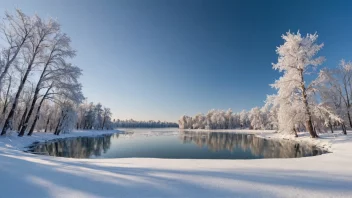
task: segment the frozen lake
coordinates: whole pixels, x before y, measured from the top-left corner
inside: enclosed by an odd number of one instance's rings
[[[314,146],[303,144],[299,144],[295,142],[286,140],[270,140],[259,138],[254,135],[224,132],[202,132],[180,131],[177,129],[127,129],[124,133],[92,137],[78,137],[55,140],[44,143],[36,144],[29,151],[38,154],[74,158],[163,158],[186,159],[249,159],[272,158],[292,158],[313,156],[323,154],[324,151]]]

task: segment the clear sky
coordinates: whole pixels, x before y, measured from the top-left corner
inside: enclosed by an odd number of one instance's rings
[[[275,92],[269,85],[281,75],[273,70],[271,64],[277,60],[275,48],[283,42],[280,36],[289,30],[294,31],[300,30],[302,34],[318,32],[320,41],[326,45],[320,54],[328,58],[323,66],[331,67],[337,65],[340,59],[352,60],[352,1],[261,1],[211,0],[207,1],[191,0],[113,0],[109,1],[99,0],[31,0],[0,0],[1,11],[7,10],[12,11],[17,7],[29,14],[37,13],[41,16],[57,18],[62,25],[62,29],[72,38],[72,45],[79,52],[73,62],[84,70],[81,80],[84,93],[88,101],[99,102],[111,108],[115,118],[145,120],[153,119],[157,120],[176,121],[183,114],[193,115],[199,112],[206,112],[210,109],[232,109],[237,111],[263,105],[266,95]]]

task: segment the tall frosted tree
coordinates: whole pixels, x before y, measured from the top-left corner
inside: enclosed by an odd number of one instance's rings
[[[102,129],[101,127],[102,131],[104,128],[109,128],[109,125],[111,125],[111,118],[112,114],[110,108],[108,108],[104,107],[103,110],[103,118]]]
[[[251,125],[253,128],[254,129],[261,129],[265,128],[264,125],[265,125],[264,122],[264,118],[263,113],[262,113],[260,108],[259,107],[255,107],[253,108],[249,111],[249,115],[248,115]]]
[[[315,80],[317,85],[317,89],[320,95],[321,100],[324,106],[328,108],[335,115],[328,114],[327,120],[327,124],[333,133],[333,123],[338,124],[342,126],[342,130],[346,135],[346,129],[345,124],[348,123],[352,125],[350,113],[351,104],[352,84],[352,63],[341,60],[340,64],[337,68],[331,69],[325,68],[321,70],[317,79]]]
[[[52,84],[56,85],[60,83],[52,83],[53,81],[57,81],[61,79],[65,79],[70,76],[70,69],[71,65],[65,63],[65,58],[71,58],[75,56],[75,50],[71,49],[70,42],[70,38],[64,34],[60,34],[59,29],[52,38],[47,40],[47,52],[44,52],[39,61],[44,63],[39,65],[41,70],[42,70],[35,89],[33,98],[26,118],[20,131],[19,135],[22,136],[27,128],[36,104],[39,97],[40,90],[47,89],[45,95],[49,94],[51,89],[53,88]],[[41,105],[46,97],[44,95],[40,103]]]
[[[21,94],[29,75],[34,67],[38,65],[38,57],[41,57],[48,46],[47,41],[49,37],[59,29],[59,25],[56,21],[52,20],[46,21],[42,20],[39,16],[35,16],[32,22],[33,34],[24,48],[22,57],[25,67],[23,68],[24,74],[20,82],[9,113],[5,121],[5,123],[1,133],[1,135],[4,135],[8,129],[12,127],[12,122],[18,103]]]
[[[30,17],[24,14],[21,10],[17,9],[15,15],[13,15],[7,12],[5,13],[5,17],[0,24],[0,31],[2,40],[6,43],[4,48],[1,51],[0,60],[1,58],[0,65],[0,87],[2,86],[3,80],[5,76],[8,72],[10,67],[14,63],[18,56],[22,48],[26,45],[29,40],[33,35],[32,34],[34,28],[33,23],[33,18]]]
[[[323,46],[323,44],[317,44],[318,34],[307,34],[306,36],[302,36],[300,32],[294,33],[288,32],[282,36],[284,44],[278,47],[276,51],[278,55],[278,62],[273,65],[273,69],[283,72],[283,76],[275,82],[272,86],[278,90],[277,98],[279,105],[280,103],[278,115],[291,114],[294,108],[296,114],[303,113],[301,119],[303,119],[306,128],[313,139],[319,137],[313,127],[311,106],[310,101],[312,94],[309,84],[305,81],[305,76],[312,72],[316,67],[324,62],[324,57],[316,57],[316,55]],[[294,130],[292,122],[287,120],[287,116],[278,116],[280,130],[285,130],[290,131]]]
[[[245,128],[247,126],[248,116],[248,112],[247,112],[244,110],[243,109],[240,113],[240,124],[241,128]]]

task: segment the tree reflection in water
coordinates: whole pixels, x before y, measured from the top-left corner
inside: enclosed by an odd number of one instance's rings
[[[303,145],[287,140],[283,141],[275,140],[268,140],[251,135],[245,134],[232,133],[222,132],[196,132],[184,131],[180,133],[180,139],[185,143],[189,143],[193,142],[200,147],[206,146],[209,149],[214,152],[224,150],[228,150],[233,152],[237,149],[241,149],[243,151],[249,151],[254,155],[261,158],[290,158],[312,156],[319,155],[324,153],[324,151],[314,146],[305,144]]]
[[[106,153],[109,148],[110,148],[111,144],[111,140],[113,137],[118,138],[119,134],[111,134],[113,135],[108,135],[93,137],[84,137],[70,138],[58,140],[37,145],[32,151],[34,153],[43,154],[60,157],[79,158],[86,158],[99,157],[102,153]]]
[[[299,144],[291,141],[268,140],[256,137],[253,135],[222,132],[196,132],[184,131],[179,133],[179,136],[171,135],[167,133],[155,133],[146,135],[137,133],[135,138],[132,134],[117,134],[93,137],[81,137],[57,140],[41,144],[35,145],[31,151],[34,153],[54,156],[76,158],[93,158],[104,157],[102,158],[135,157],[178,158],[199,159],[243,159],[274,158],[289,158],[310,156],[322,154],[323,150],[307,144]],[[112,143],[114,146],[110,149]],[[194,144],[198,145],[199,149]]]

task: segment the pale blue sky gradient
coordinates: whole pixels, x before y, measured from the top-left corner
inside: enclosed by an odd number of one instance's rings
[[[206,112],[211,108],[224,109],[231,108],[235,111],[263,105],[266,95],[274,92],[269,85],[281,75],[270,67],[277,59],[275,48],[283,42],[280,36],[288,30],[295,31],[299,30],[304,34],[318,32],[320,41],[326,45],[320,54],[326,56],[327,60],[323,66],[335,66],[341,58],[352,60],[352,9],[350,1],[245,1],[153,0],[105,1],[75,0],[69,1],[21,0],[1,0],[1,13],[6,9],[12,11],[16,6],[28,14],[38,13],[42,17],[50,16],[59,20],[63,29],[72,39],[72,45],[78,52],[73,62],[84,70],[81,80],[84,93],[89,101],[98,102],[111,108],[115,118],[123,119],[130,118],[141,120],[157,120],[176,121],[183,114],[192,115],[199,112]]]

